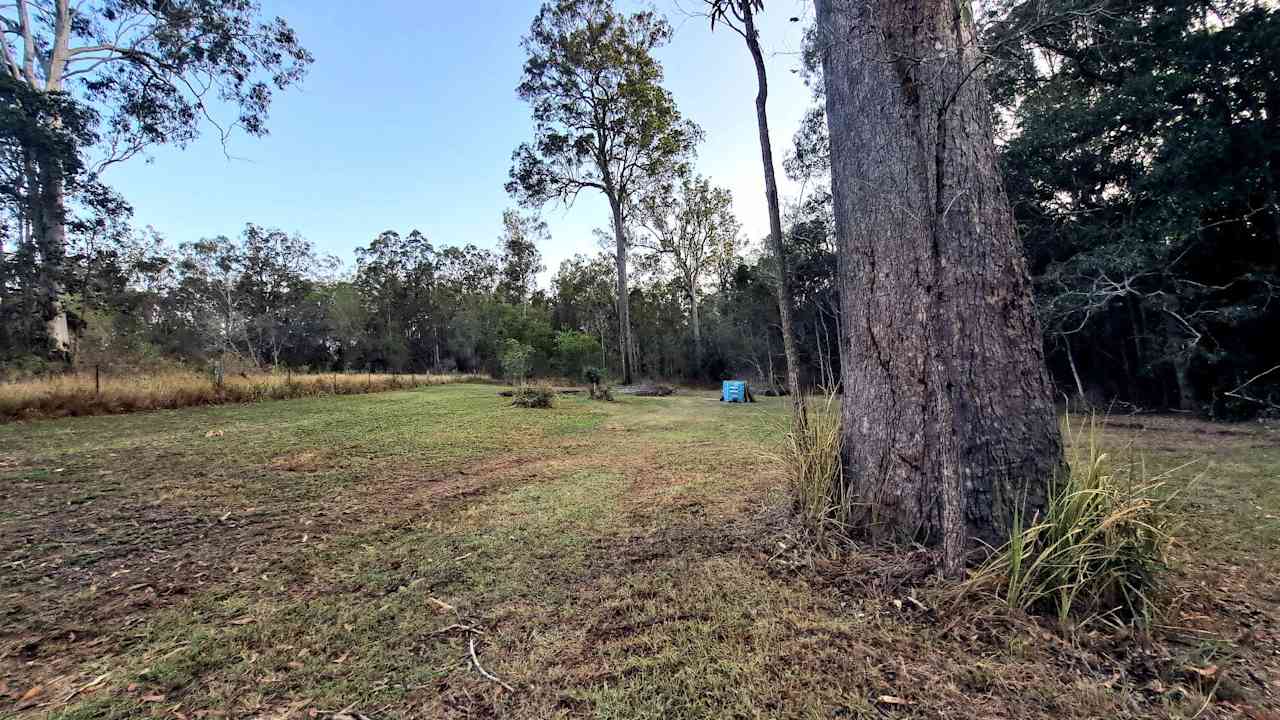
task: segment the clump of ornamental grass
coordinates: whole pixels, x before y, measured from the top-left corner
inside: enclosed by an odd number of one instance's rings
[[[1182,516],[1176,503],[1180,491],[1171,486],[1173,470],[1150,477],[1141,461],[1119,462],[1099,446],[1099,428],[1095,420],[1075,430],[1068,419],[1064,434],[1068,442],[1069,473],[1053,490],[1044,514],[1029,518],[1016,517],[1010,541],[992,554],[961,587],[961,592],[982,591],[998,597],[1010,607],[1025,611],[1055,614],[1064,627],[1073,620],[1081,625],[1096,621],[1117,625],[1150,623],[1158,614],[1159,600],[1174,534]]]
[[[791,417],[783,438],[781,449],[775,459],[785,472],[794,512],[800,523],[818,545],[825,545],[844,536],[852,509],[852,500],[842,480],[841,467],[842,438],[839,399],[835,393],[828,393],[822,403],[811,406],[803,422]]]
[[[512,405],[527,408],[553,408],[556,391],[549,384],[539,383],[519,387],[514,391]]]

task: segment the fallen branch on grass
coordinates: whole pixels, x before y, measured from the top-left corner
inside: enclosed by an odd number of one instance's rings
[[[642,397],[663,397],[671,395],[675,393],[676,389],[670,386],[658,384],[641,384],[643,385],[623,386],[615,388],[614,391],[620,394],[637,396]]]
[[[432,633],[432,635],[441,635],[456,630],[460,630],[464,632],[479,634],[483,633],[479,626],[454,623]]]
[[[475,647],[475,637],[473,634],[469,640],[469,645],[471,660],[476,670],[485,678],[500,685],[504,688],[511,692],[516,692],[513,687],[496,676],[484,669],[479,662]]]
[[[583,393],[581,389],[569,388],[556,388],[555,393],[563,395],[574,395]],[[498,395],[502,397],[514,397],[517,391],[509,390],[499,391]]]

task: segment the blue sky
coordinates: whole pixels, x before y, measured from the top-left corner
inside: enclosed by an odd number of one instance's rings
[[[515,94],[524,57],[519,43],[540,3],[532,0],[460,3],[370,0],[354,12],[351,3],[337,0],[263,0],[264,14],[284,16],[317,58],[302,86],[275,97],[266,138],[232,137],[229,161],[212,131],[187,148],[153,147],[148,156],[108,170],[105,179],[134,204],[136,226],[152,226],[173,244],[216,235],[237,235],[247,221],[303,234],[323,253],[337,255],[350,269],[354,250],[385,229],[424,231],[437,246],[471,243],[492,248],[500,232],[502,210],[515,204],[504,192],[513,148],[532,136],[529,109]],[[678,29],[673,43],[659,52],[669,87],[683,113],[703,127],[707,139],[699,149],[698,171],[733,191],[737,214],[753,241],[768,232],[754,110],[755,76],[742,38],[720,27],[712,34],[703,20],[686,14],[700,8],[700,0],[658,0],[655,5]],[[770,122],[783,198],[797,190],[786,183],[779,165],[811,97],[795,70],[804,22],[790,23],[791,16],[812,19],[812,3],[802,0],[769,2],[760,27],[770,76]],[[608,225],[608,207],[602,198],[584,193],[572,208],[544,208],[553,239],[541,249],[550,275],[564,258],[597,250],[591,229]],[[620,0],[621,7],[638,8],[640,3]]]

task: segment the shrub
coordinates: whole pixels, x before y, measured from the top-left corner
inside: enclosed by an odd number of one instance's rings
[[[847,534],[847,522],[851,512],[851,496],[846,492],[841,473],[841,459],[842,441],[839,396],[830,392],[822,404],[811,406],[806,423],[801,427],[792,416],[778,459],[786,474],[794,511],[802,524],[811,534],[817,544],[824,545]]]
[[[587,367],[582,371],[583,376],[589,384],[588,392],[590,399],[611,402],[615,401],[612,391],[612,387],[602,384],[606,374],[602,369],[595,367]]]
[[[1018,517],[1010,542],[994,553],[962,587],[960,591],[981,590],[995,594],[1012,607],[1027,611],[1052,611],[1064,626],[1072,616],[1084,623],[1097,619],[1119,625],[1129,621],[1148,622],[1153,618],[1177,516],[1173,505],[1178,493],[1168,491],[1169,472],[1146,480],[1141,463],[1118,464],[1097,445],[1097,425],[1093,423],[1074,431],[1067,422],[1066,434],[1070,451],[1070,473],[1053,491],[1044,517],[1031,518],[1029,526]]]
[[[550,385],[541,384],[523,386],[514,392],[512,405],[529,408],[552,408],[554,403],[555,391]]]

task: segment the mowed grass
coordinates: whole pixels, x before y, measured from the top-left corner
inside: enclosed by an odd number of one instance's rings
[[[955,603],[940,583],[898,583],[878,553],[813,558],[791,548],[780,473],[770,460],[787,410],[779,401],[726,406],[701,393],[600,403],[562,396],[552,410],[515,409],[490,386],[454,385],[417,390],[0,426],[0,711],[0,716],[72,718],[199,717],[544,718],[1119,717],[1272,717],[1280,690],[1277,571],[1280,564],[1280,450],[1268,429],[1156,419],[1108,430],[1106,441],[1163,469],[1185,462],[1197,517],[1182,546],[1168,625],[1153,638],[1127,638],[1092,629],[1071,632],[970,601]]]

